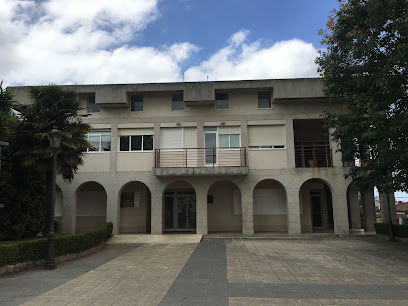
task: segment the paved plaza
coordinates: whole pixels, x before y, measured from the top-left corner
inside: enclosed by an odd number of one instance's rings
[[[54,271],[34,270],[0,278],[0,305],[213,305],[408,305],[408,244],[384,241],[371,237],[343,239],[334,238],[310,239],[203,239],[199,242],[197,236],[176,235],[167,239],[162,236],[150,239],[142,235],[136,240],[129,236],[117,236],[100,252],[74,261],[61,264]]]

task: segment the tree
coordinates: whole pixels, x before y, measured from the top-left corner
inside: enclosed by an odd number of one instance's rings
[[[325,121],[327,126],[336,129],[332,137],[338,144],[344,160],[351,161],[360,160],[360,166],[352,166],[348,174],[362,189],[376,185],[379,191],[388,194],[398,190],[407,191],[408,163],[408,74],[407,66],[408,50],[408,2],[404,0],[339,0],[339,9],[334,9],[327,23],[327,28],[318,32],[322,37],[322,44],[327,47],[327,51],[321,51],[316,61],[322,80],[325,94],[334,102],[344,103],[344,111],[340,113],[325,112]]]
[[[14,141],[16,136],[15,127],[18,122],[16,116],[12,114],[13,100],[13,96],[9,88],[3,89],[1,82],[0,84],[0,130],[1,140],[9,141],[10,145],[2,148],[2,169],[0,173],[0,202],[5,206],[0,209],[0,240],[11,239],[16,239],[34,236],[43,228],[44,222],[43,207],[45,200],[45,180],[43,175],[39,174],[33,169],[22,167],[20,160],[13,155],[15,150]]]
[[[58,155],[57,172],[61,175],[64,180],[71,181],[79,167],[83,162],[83,157],[89,146],[87,139],[87,134],[90,130],[90,126],[82,121],[82,117],[80,114],[81,108],[77,93],[71,90],[66,90],[59,86],[51,85],[47,86],[33,87],[29,90],[32,103],[28,105],[19,105],[15,107],[20,113],[20,121],[16,128],[18,136],[15,141],[17,148],[16,155],[21,159],[24,166],[33,167],[46,174],[46,185],[47,201],[45,214],[48,218],[51,209],[52,183],[52,150],[49,142],[48,135],[55,126],[62,132],[61,151]],[[44,227],[43,233],[48,232],[48,228]]]

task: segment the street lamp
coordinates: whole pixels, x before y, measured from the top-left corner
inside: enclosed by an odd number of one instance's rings
[[[56,179],[57,157],[58,153],[60,149],[61,139],[62,133],[58,129],[54,127],[54,128],[49,134],[50,143],[53,153],[52,152],[53,158],[52,181],[52,191],[51,210],[49,218],[49,224],[48,245],[48,249],[46,261],[45,265],[45,269],[52,270],[56,268],[55,261],[55,242],[54,221],[54,217],[56,194]]]

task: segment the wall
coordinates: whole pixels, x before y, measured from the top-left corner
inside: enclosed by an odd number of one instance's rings
[[[278,169],[287,168],[287,151],[284,149],[248,149],[248,165],[250,169]]]

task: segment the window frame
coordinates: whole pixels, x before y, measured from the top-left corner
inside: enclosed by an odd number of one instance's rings
[[[180,95],[180,93],[178,94],[172,94],[171,107],[171,111],[185,111],[185,106],[184,97],[182,93]],[[182,102],[183,106],[183,109],[175,109],[174,107],[174,103],[177,102]],[[181,96],[181,100],[176,100],[176,98],[180,98]]]
[[[216,110],[225,111],[229,110],[229,96],[228,92],[221,92],[223,93],[219,92],[221,93],[215,93],[215,108]],[[227,101],[227,108],[218,108],[217,105],[217,101]],[[226,99],[219,99],[221,95],[226,95]],[[218,95],[218,99],[217,97]]]
[[[119,135],[118,138],[118,152],[141,152],[153,152],[154,150],[154,135],[138,135],[134,134],[132,135]],[[141,150],[132,150],[132,136],[140,136],[141,138]],[[151,136],[152,138],[152,149],[148,150],[145,150],[144,147],[144,137],[146,136]],[[121,150],[121,145],[120,141],[121,137],[129,137],[129,143],[128,150]]]
[[[258,109],[264,110],[267,109],[271,109],[272,107],[272,96],[271,91],[258,91]],[[263,94],[268,94],[269,96],[269,107],[260,107],[260,95],[262,95]]]
[[[219,149],[222,150],[239,150],[241,147],[241,134],[222,134],[218,134],[218,141]],[[237,135],[238,137],[239,143],[238,147],[231,147],[231,136],[235,136]],[[228,136],[228,147],[221,147],[221,142],[220,137],[222,136]]]
[[[91,130],[93,131],[89,131],[87,135],[87,140],[90,144],[90,136],[99,136],[99,146],[98,150],[92,151],[94,150],[90,150],[90,148],[87,149],[87,153],[110,153],[111,151],[111,146],[112,142],[111,135],[111,131],[105,130]],[[109,143],[110,145],[109,150],[102,150],[102,136],[109,136],[110,140]]]
[[[130,112],[133,113],[137,113],[144,112],[144,95],[137,94],[134,94],[130,95]],[[134,102],[135,104],[137,103],[141,103],[141,110],[132,110],[132,103]],[[139,100],[133,101],[132,100],[132,99],[134,96],[136,100],[138,98],[136,97],[141,97],[141,101],[137,101]]]

